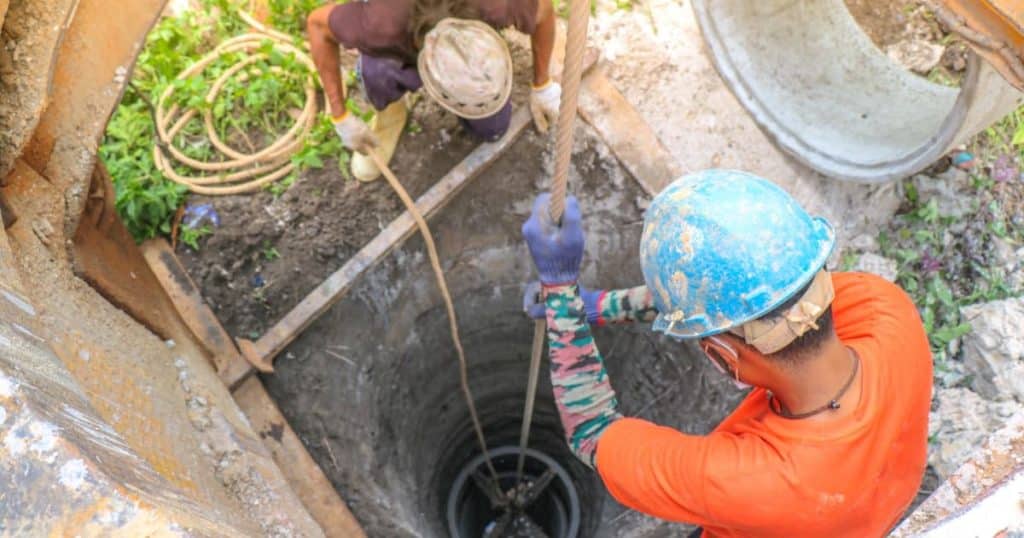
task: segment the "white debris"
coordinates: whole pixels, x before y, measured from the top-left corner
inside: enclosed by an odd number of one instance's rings
[[[905,39],[887,47],[885,51],[888,57],[908,69],[920,74],[927,74],[938,65],[946,48],[923,39]]]
[[[1022,406],[1013,402],[993,402],[985,400],[971,390],[959,388],[936,388],[935,399],[938,408],[929,415],[929,462],[941,477],[947,478],[977,450],[993,432],[1001,428],[1014,413],[1022,410]]]
[[[963,338],[964,360],[967,370],[973,374],[972,388],[981,395],[991,400],[1013,399],[1024,403],[1024,298],[1013,298],[968,306],[961,309],[963,320],[971,324],[972,331]]]
[[[59,482],[68,489],[75,490],[79,489],[84,483],[88,475],[86,467],[82,459],[73,459],[62,465],[59,471]]]
[[[116,85],[122,85],[126,79],[128,72],[127,68],[124,66],[119,66],[115,71],[114,81]]]
[[[0,289],[0,294],[8,301],[24,312],[31,316],[35,316],[36,312],[33,306],[29,302],[18,295],[11,292],[5,289]]]
[[[0,397],[9,397],[13,396],[14,392],[18,386],[17,382],[13,379],[1,373],[0,374]]]
[[[860,254],[860,256],[852,271],[869,273],[877,275],[891,282],[895,282],[898,272],[898,263],[894,260],[889,259],[877,254],[870,252]]]

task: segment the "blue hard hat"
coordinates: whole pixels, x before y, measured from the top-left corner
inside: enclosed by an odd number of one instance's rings
[[[729,170],[707,170],[678,179],[656,196],[646,212],[640,250],[642,271],[659,313],[652,328],[678,338],[697,338],[723,332],[760,317],[782,304],[807,285],[824,265],[832,251],[835,241],[833,229],[825,219],[809,216],[791,196],[770,181],[745,172]]]

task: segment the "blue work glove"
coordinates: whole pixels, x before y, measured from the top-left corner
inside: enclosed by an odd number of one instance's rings
[[[523,224],[522,231],[532,257],[537,268],[541,283],[546,286],[574,284],[578,279],[585,241],[581,224],[581,216],[577,200],[571,196],[567,197],[561,226],[552,221],[548,209],[550,193],[543,193],[536,198],[530,218]]]
[[[542,287],[540,281],[533,281],[528,284],[524,293],[523,300],[523,308],[527,316],[535,320],[546,319],[546,306],[541,297]],[[581,285],[578,285],[579,294],[584,302],[587,321],[590,324],[597,324],[600,318],[599,301],[603,290],[589,290]]]

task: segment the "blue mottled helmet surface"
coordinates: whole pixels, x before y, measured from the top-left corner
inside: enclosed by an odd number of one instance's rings
[[[697,338],[723,332],[763,316],[786,301],[808,284],[827,261],[835,242],[833,229],[825,219],[809,216],[792,197],[772,182],[746,172],[727,170],[707,170],[677,179],[655,197],[646,212],[640,250],[642,270],[659,312],[652,328],[678,338]]]

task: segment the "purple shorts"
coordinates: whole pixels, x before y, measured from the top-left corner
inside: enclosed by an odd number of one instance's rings
[[[383,57],[377,57],[361,54],[358,61],[358,72],[366,97],[377,110],[382,110],[402,97],[407,92],[418,90],[423,84],[416,67],[404,65],[400,60]],[[460,122],[469,132],[486,141],[494,141],[504,135],[510,124],[512,103],[509,101],[495,114],[489,117],[471,120],[459,118]]]

